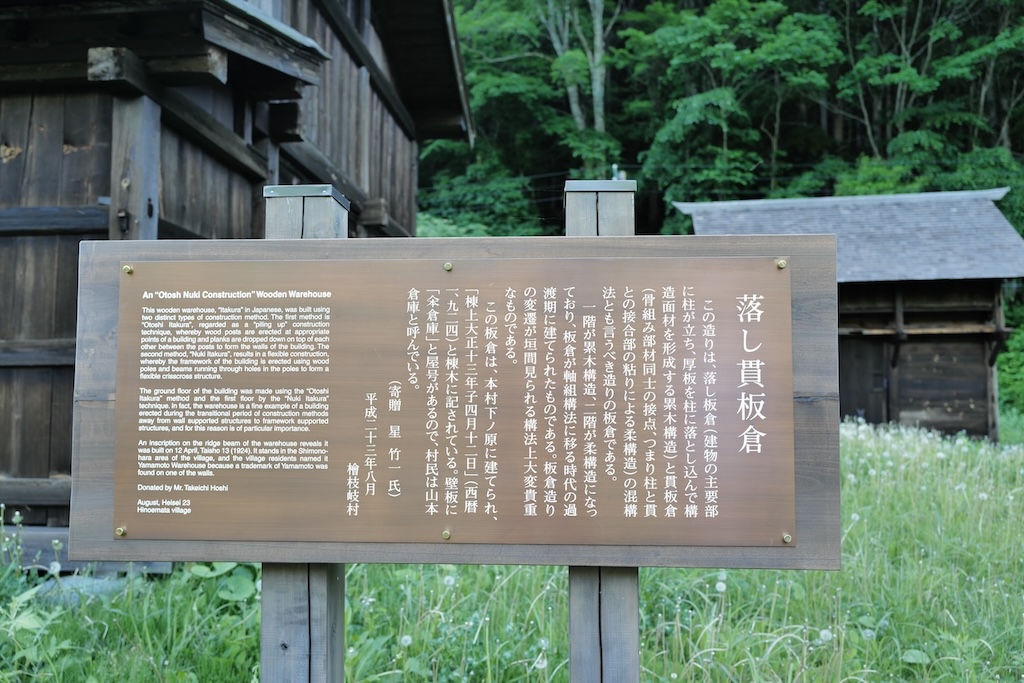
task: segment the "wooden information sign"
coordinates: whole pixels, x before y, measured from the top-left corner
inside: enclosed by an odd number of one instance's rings
[[[830,237],[724,239],[643,237],[364,242],[282,241],[83,243],[72,554],[86,545],[94,559],[230,559],[272,561],[550,562],[555,564],[828,567],[837,565],[837,463],[833,457],[836,398],[834,240]]]
[[[120,286],[115,522],[123,538],[157,539],[556,543],[687,545],[778,545],[795,542],[790,274],[784,258],[715,259],[508,259],[312,262],[132,262]]]

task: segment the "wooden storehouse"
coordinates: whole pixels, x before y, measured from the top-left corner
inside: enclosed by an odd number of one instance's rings
[[[872,423],[897,423],[998,438],[998,409],[995,359],[1007,335],[1001,307],[1004,281],[1024,276],[1024,241],[994,204],[1007,193],[1007,188],[993,190],[890,195],[674,204],[681,212],[691,215],[696,235],[808,234],[831,233],[837,235],[838,320],[840,339],[840,408],[843,415],[859,416]]]
[[[451,5],[445,0],[0,0],[0,501],[7,504],[6,518],[19,509],[28,525],[66,526],[68,520],[79,241],[97,239],[210,239],[263,237],[263,186],[314,182],[333,185],[350,200],[349,235],[406,236],[415,234],[418,150],[422,140],[445,137],[472,140],[472,129]]]

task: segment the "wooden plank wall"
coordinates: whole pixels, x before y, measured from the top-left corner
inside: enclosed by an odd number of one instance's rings
[[[311,0],[283,0],[278,18],[315,40],[332,57],[323,64],[320,87],[306,89],[303,96],[303,129],[308,139],[362,187],[369,199],[382,198],[387,200],[391,216],[409,231],[415,226],[418,144],[406,135],[385,106],[379,95],[372,88],[360,89],[360,66],[348,51],[327,20]],[[356,11],[347,3],[350,18]],[[369,167],[361,169],[361,161]]]
[[[37,207],[96,207],[100,196],[109,196],[111,127],[111,97],[98,92],[54,93],[39,92],[0,96],[0,208],[6,216],[0,234],[0,466],[0,477],[43,478],[70,476],[71,466],[71,439],[79,241],[105,236],[106,227],[96,227],[95,234],[63,224],[47,225]],[[23,506],[8,505],[7,517],[20,508],[27,524],[67,525],[67,507]]]
[[[929,338],[911,341],[901,346],[897,368],[893,371],[892,419],[902,424],[929,428],[953,434],[963,430],[974,436],[989,436],[989,376],[992,371],[986,362],[987,350],[983,340],[966,336],[953,338]]]
[[[997,438],[995,376],[989,362],[1000,303],[1000,280],[980,280],[949,283],[936,282],[854,283],[840,285],[839,304],[840,328],[852,333],[841,341],[841,383],[844,415],[863,411],[865,419],[874,422],[890,421],[952,433],[964,431],[971,435]],[[905,339],[899,339],[898,331],[905,332]]]
[[[162,221],[185,229],[197,236],[205,238],[252,238],[253,183],[246,177],[230,169],[190,141],[166,126],[161,127],[161,175],[160,216]]]
[[[198,145],[167,125],[161,125],[161,186],[159,215],[165,226],[175,226],[201,238],[253,238],[253,201],[254,180],[227,166]],[[226,86],[199,86],[175,89],[228,129],[235,129],[236,105],[232,93]],[[184,236],[165,229],[160,237]]]

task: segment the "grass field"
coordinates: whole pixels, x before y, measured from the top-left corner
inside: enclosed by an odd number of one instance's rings
[[[843,569],[838,572],[658,569],[640,569],[642,681],[1024,681],[1024,449],[900,428],[847,423],[841,427]],[[14,528],[7,526],[0,567],[0,681],[185,681],[258,681],[259,615],[259,567],[252,565],[183,565],[171,577],[133,580],[105,596],[84,597],[76,604],[52,600],[40,589],[58,556],[39,558],[41,580],[14,570]],[[348,568],[346,627],[347,681],[567,681],[567,570],[563,567],[425,565],[353,565]]]

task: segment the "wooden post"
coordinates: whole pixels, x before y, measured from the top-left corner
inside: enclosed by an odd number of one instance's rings
[[[263,189],[266,200],[266,224],[265,235],[267,239],[308,239],[343,238],[348,236],[348,219],[350,203],[335,187],[326,185],[288,185],[268,186]]]
[[[292,683],[342,683],[344,679],[344,614],[345,564],[300,564],[264,563],[262,577],[261,680],[270,683],[285,681]],[[289,239],[344,238],[348,236],[348,200],[330,185],[266,186],[266,239]]]
[[[115,97],[113,102],[111,165],[111,200],[109,218],[109,240],[135,239],[158,239],[161,106],[148,96],[141,95],[136,97]]]
[[[569,567],[569,639],[570,675],[572,683],[638,683],[640,670],[639,657],[639,602],[638,571],[637,567]],[[635,236],[635,217],[634,200],[637,181],[567,181],[565,187],[566,236]]]

